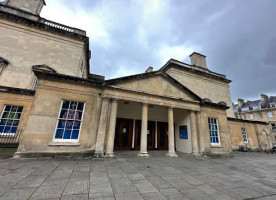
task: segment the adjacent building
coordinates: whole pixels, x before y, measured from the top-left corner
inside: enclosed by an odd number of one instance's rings
[[[235,104],[234,107],[235,117],[239,119],[250,120],[256,120],[266,122],[270,123],[269,124],[271,132],[272,130],[272,134],[276,139],[276,97],[274,96],[268,96],[264,94],[261,94],[261,98],[258,100],[250,101],[246,101],[246,102],[242,99],[238,99],[238,104]]]
[[[263,133],[271,134],[267,131],[268,123],[259,121],[253,122],[234,118],[233,107],[229,87],[231,81],[224,75],[211,71],[206,65],[206,56],[195,52],[190,55],[191,64],[171,59],[159,69],[154,71],[150,66],[144,73],[107,80],[102,76],[90,73],[89,68],[90,53],[89,48],[89,39],[86,35],[85,31],[63,25],[40,17],[41,8],[46,5],[44,0],[6,0],[0,4],[0,110],[2,111],[0,120],[0,137],[15,136],[20,129],[23,134],[16,155],[22,157],[26,156],[51,155],[58,153],[81,153],[86,152],[100,156],[114,157],[116,150],[139,150],[139,156],[148,156],[148,150],[166,150],[168,156],[177,157],[177,151],[196,154],[229,154],[239,145],[248,144],[254,149],[261,145],[274,142],[273,138],[266,137]]]

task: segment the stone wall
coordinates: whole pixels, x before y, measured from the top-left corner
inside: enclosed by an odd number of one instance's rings
[[[200,152],[204,154],[204,153],[211,154],[228,154],[232,152],[230,135],[229,126],[228,128],[227,114],[225,110],[224,110],[206,106],[202,108],[202,111],[198,117],[198,125],[199,123],[198,129],[198,133]],[[214,118],[218,119],[219,133],[221,144],[222,145],[218,146],[211,145],[210,138],[208,119],[209,118]]]
[[[259,142],[258,143],[257,133],[256,124],[247,122],[229,121],[231,120],[228,121],[230,131],[232,147],[234,151],[235,150],[239,149],[239,145],[246,145],[251,148],[254,149],[258,148]],[[241,128],[245,128],[247,133],[248,143],[244,143]]]
[[[186,71],[175,68],[171,68],[166,72],[185,86],[203,99],[206,98],[210,99],[213,103],[220,103],[218,102],[223,101],[231,108],[227,110],[227,113],[228,117],[234,117],[234,113],[232,105],[231,95],[230,93],[229,84],[226,83],[222,81],[215,80],[211,78],[205,77],[201,75],[194,74]]]
[[[58,152],[79,152],[89,150],[95,150],[96,136],[98,127],[101,103],[98,93],[100,93],[99,89],[81,84],[69,84],[65,81],[61,82],[44,80],[43,78],[39,83],[30,112],[27,123],[24,130],[24,137],[18,148],[18,153],[43,152],[43,153]],[[66,143],[52,143],[55,134],[56,126],[62,100],[68,100],[84,102],[85,104],[84,114],[82,122],[81,129],[79,136],[79,142],[74,145]]]
[[[87,67],[86,59],[86,51],[84,51],[84,41],[73,39],[69,37],[63,36],[40,30],[34,27],[27,26],[2,19],[0,19],[0,41],[2,48],[0,56],[9,61],[9,65],[4,69],[0,77],[0,85],[28,89],[32,89],[33,85],[32,84],[33,75],[31,66],[36,65],[45,64],[56,70],[58,73],[81,77],[81,64],[83,59],[84,66]]]

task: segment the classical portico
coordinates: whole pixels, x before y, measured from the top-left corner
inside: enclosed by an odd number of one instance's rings
[[[148,150],[167,150],[167,156],[173,157],[177,157],[176,151],[178,147],[182,145],[179,149],[185,152],[199,154],[199,147],[197,115],[200,111],[200,102],[198,97],[188,90],[173,82],[166,76],[162,74],[158,74],[143,80],[138,81],[134,79],[130,81],[117,81],[107,87],[102,95],[102,101],[101,112],[96,145],[96,155],[103,156],[105,151],[105,157],[114,157],[114,149],[123,150],[139,150],[138,156],[145,157],[149,156]],[[187,138],[182,136],[181,127],[186,128]],[[148,85],[162,86],[160,87],[150,88]]]

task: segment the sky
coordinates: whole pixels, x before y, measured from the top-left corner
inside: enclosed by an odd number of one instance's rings
[[[239,98],[247,100],[260,99],[260,93],[276,96],[276,0],[166,0],[46,0],[47,6],[42,9],[41,17],[71,26],[85,30],[90,40],[90,48],[92,55],[90,62],[90,72],[102,75],[109,79],[144,72],[150,65],[157,71],[171,58],[190,64],[189,55],[195,51],[207,56],[207,67],[212,71],[226,75],[231,80],[230,89],[233,103]]]

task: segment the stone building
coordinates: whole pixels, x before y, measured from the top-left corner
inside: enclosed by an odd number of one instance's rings
[[[246,101],[246,102],[242,99],[238,99],[238,104],[235,104],[234,107],[235,117],[240,119],[249,120],[256,120],[266,122],[268,122],[270,127],[270,132],[271,130],[273,135],[276,139],[276,97],[272,96],[268,97],[267,95],[263,94],[261,94],[261,99],[252,101]]]
[[[23,134],[16,155],[21,157],[40,154],[49,155],[59,153],[94,153],[98,156],[114,157],[114,150],[138,150],[140,156],[148,156],[148,150],[166,150],[168,156],[177,156],[177,151],[196,154],[229,154],[236,145],[244,142],[243,134],[239,131],[245,126],[250,130],[250,146],[257,147],[264,139],[261,133],[267,126],[267,122],[249,122],[235,119],[234,115],[229,87],[230,80],[224,75],[213,72],[207,68],[205,56],[195,52],[190,55],[191,65],[171,59],[162,67],[154,72],[150,67],[144,73],[107,80],[102,76],[90,73],[89,68],[90,53],[89,48],[89,39],[84,31],[41,18],[39,14],[45,4],[44,0],[6,0],[0,4],[0,101],[1,116],[0,120],[0,136],[15,135],[18,130],[22,130]]]

